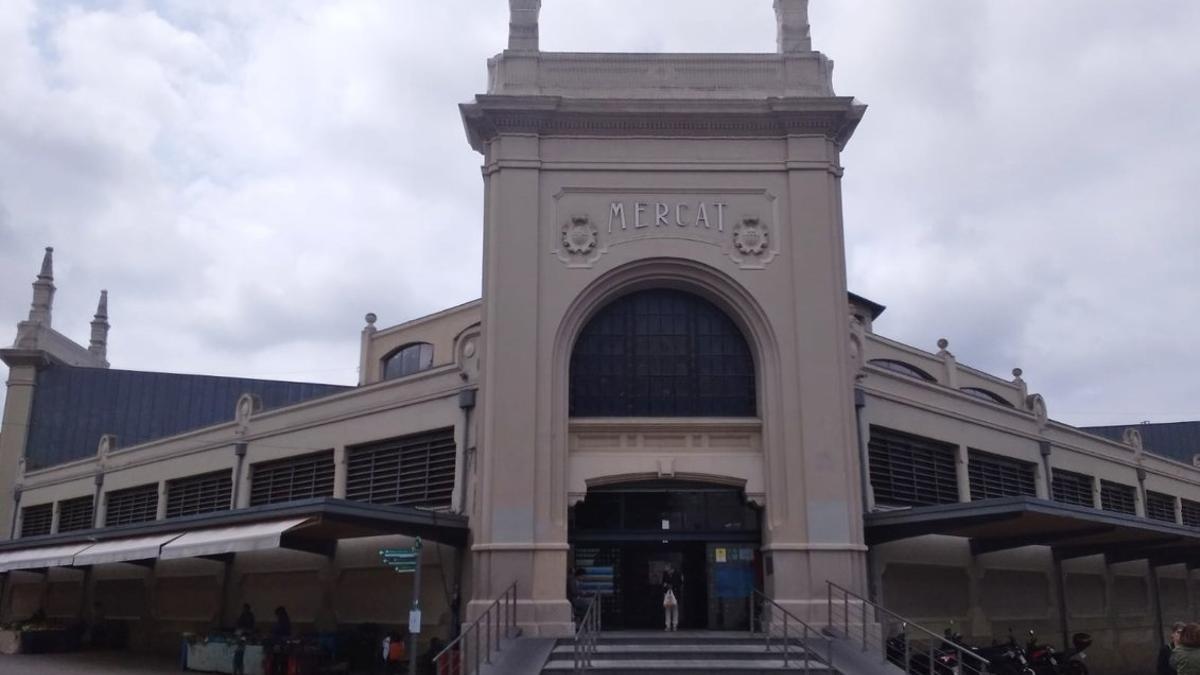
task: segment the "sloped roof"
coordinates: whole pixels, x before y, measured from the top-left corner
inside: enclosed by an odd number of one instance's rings
[[[1144,449],[1148,452],[1191,464],[1195,455],[1200,454],[1200,421],[1183,421],[1185,422],[1135,424],[1087,427],[1081,427],[1084,431],[1121,442],[1125,428],[1135,428],[1140,432]]]
[[[239,378],[79,367],[53,364],[38,371],[25,456],[28,470],[37,469],[94,456],[102,434],[116,434],[118,447],[127,447],[205,427],[232,421],[237,400],[244,393],[256,394],[262,401],[264,409],[278,408],[346,390],[346,386]]]

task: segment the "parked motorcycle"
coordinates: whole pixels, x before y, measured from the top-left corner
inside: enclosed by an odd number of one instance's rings
[[[973,652],[989,662],[986,672],[989,675],[1036,675],[1035,671],[1031,668],[1025,650],[1017,642],[1015,638],[1010,632],[1009,639],[1004,643],[993,641],[992,646],[974,648]],[[982,675],[983,671],[978,661],[970,660],[962,666],[961,675]]]
[[[960,666],[960,654],[957,645],[962,643],[962,636],[954,631],[952,626],[945,631],[941,642],[931,650],[926,646],[907,644],[907,669],[905,665],[906,658],[907,624],[902,624],[900,632],[887,640],[886,651],[888,661],[901,668],[910,675],[961,675],[963,672]]]
[[[1072,636],[1072,649],[1065,652],[1058,652],[1048,644],[1042,644],[1037,641],[1037,637],[1034,631],[1030,631],[1030,637],[1027,647],[1030,663],[1037,675],[1088,675],[1089,671],[1085,663],[1086,657],[1085,650],[1093,643],[1090,635],[1086,633],[1077,633]]]

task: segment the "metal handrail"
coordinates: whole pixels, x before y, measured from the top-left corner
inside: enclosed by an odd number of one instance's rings
[[[831,631],[836,630],[833,613],[835,591],[842,596],[844,611],[842,631],[846,638],[850,640],[850,603],[851,597],[863,605],[861,625],[862,631],[862,648],[864,652],[868,650],[867,607],[900,623],[904,628],[904,646],[902,670],[912,674],[912,642],[907,631],[910,627],[928,636],[927,658],[929,675],[934,675],[936,663],[935,652],[939,645],[948,646],[957,653],[961,672],[984,673],[989,672],[990,661],[969,648],[919,625],[884,607],[867,599],[862,596],[831,581],[827,581],[828,593],[828,626]],[[881,622],[880,631],[880,638],[882,658],[888,660],[888,636],[881,634],[884,629]],[[967,666],[968,658],[974,661],[974,665]]]
[[[833,648],[833,640],[819,631],[813,628],[773,600],[756,589],[752,593],[752,602],[757,600],[770,607],[772,611],[778,610],[782,616],[782,650],[785,669],[790,667],[793,655],[803,659],[803,673],[809,674],[813,658],[830,670],[834,670]],[[763,631],[766,651],[771,652],[773,622],[768,623],[759,615],[758,627]],[[810,636],[822,640],[825,644],[825,654],[824,658],[810,646],[811,641]],[[756,612],[751,609],[751,632],[755,634],[755,622]],[[792,642],[794,638],[799,638],[802,649],[796,650]]]
[[[435,672],[441,675],[468,675],[478,672],[482,664],[491,664],[492,653],[502,651],[502,640],[512,638],[519,634],[516,621],[517,584],[515,581],[498,597],[456,638],[434,657]],[[484,643],[481,650],[480,639],[482,633]],[[465,668],[473,662],[473,666],[469,671]]]
[[[592,658],[596,652],[598,637],[601,630],[601,596],[597,593],[592,598],[584,615],[575,633],[573,649],[574,661],[574,669],[576,673],[584,673],[592,667]]]

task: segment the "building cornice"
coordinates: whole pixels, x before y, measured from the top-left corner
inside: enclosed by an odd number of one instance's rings
[[[31,366],[39,368],[47,366],[55,361],[47,352],[37,349],[29,349],[7,348],[5,349],[0,349],[0,361],[2,361],[11,368],[27,366]]]
[[[570,99],[557,96],[513,96],[479,95],[475,102],[460,105],[470,144],[476,151],[483,152],[485,144],[500,135],[575,136],[634,136],[711,138],[715,137],[780,138],[796,135],[821,136],[843,148],[865,112],[866,106],[849,97],[807,97],[734,100],[672,99]]]

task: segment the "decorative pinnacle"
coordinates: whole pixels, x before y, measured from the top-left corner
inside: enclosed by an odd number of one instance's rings
[[[107,319],[108,315],[107,311],[108,303],[107,290],[101,290],[96,313],[94,318],[99,319]]]
[[[375,313],[367,313],[364,318],[366,322],[369,326],[374,326],[377,320],[377,317]]]
[[[40,272],[37,278],[53,281],[53,247],[47,246],[45,250]]]
[[[773,0],[777,23],[777,37],[778,53],[786,54],[812,51],[808,13],[808,0]]]
[[[1018,367],[1013,368],[1011,372],[1015,379],[1020,379],[1023,374],[1023,370]]]
[[[539,48],[539,14],[542,0],[509,0],[510,14],[508,49],[514,51],[536,52]]]

